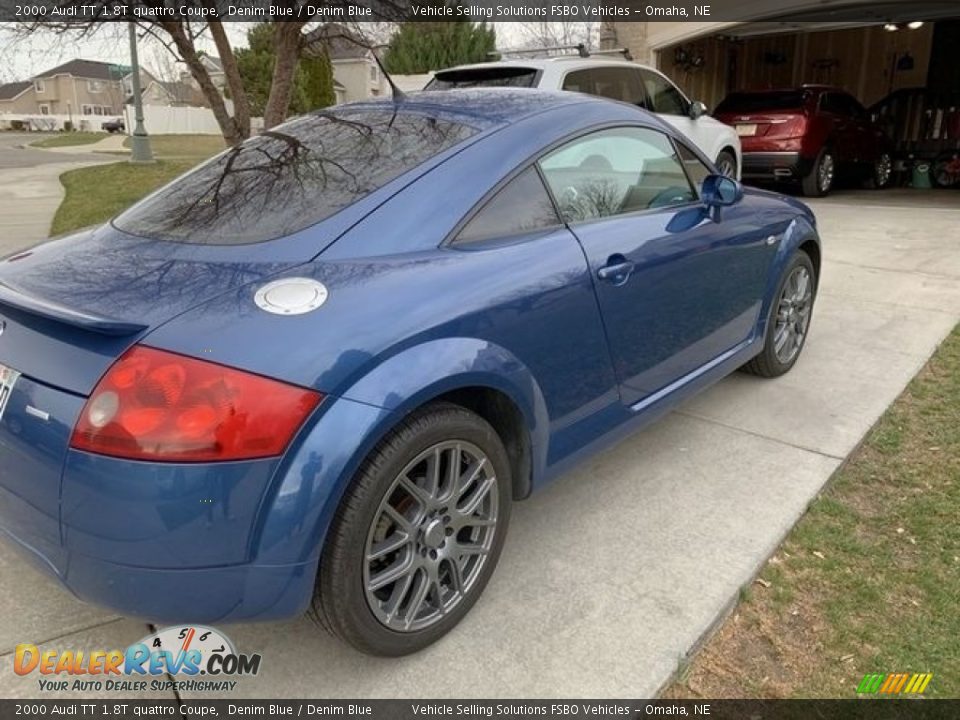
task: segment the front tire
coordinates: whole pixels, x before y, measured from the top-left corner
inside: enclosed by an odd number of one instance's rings
[[[460,622],[480,596],[496,566],[508,528],[511,505],[511,472],[506,452],[498,434],[484,419],[461,407],[445,403],[428,406],[405,419],[369,454],[339,507],[323,551],[313,610],[325,628],[361,651],[372,655],[399,656],[414,653],[438,640]]]
[[[728,151],[724,150],[719,153],[715,162],[716,168],[721,175],[737,179],[737,161],[735,155]]]
[[[810,197],[825,197],[833,187],[836,171],[836,160],[830,147],[824,147],[818,155],[810,172],[801,180],[803,195]]]
[[[817,279],[812,261],[804,251],[798,249],[790,259],[775,292],[767,322],[763,351],[741,368],[746,372],[768,378],[778,377],[789,371],[797,361],[804,346],[810,323],[817,287]]]

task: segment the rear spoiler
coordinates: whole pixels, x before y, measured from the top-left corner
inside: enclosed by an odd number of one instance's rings
[[[104,316],[73,309],[57,303],[36,297],[19,288],[0,282],[0,305],[92,332],[112,336],[122,336],[131,335],[147,329],[148,325],[118,320]]]

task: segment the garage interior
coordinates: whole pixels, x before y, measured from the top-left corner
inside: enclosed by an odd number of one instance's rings
[[[960,12],[953,8],[954,17],[947,17],[941,4],[925,7],[918,1],[909,18],[885,19],[882,8],[871,11],[866,21],[863,8],[832,12],[828,19],[808,20],[803,16],[751,22],[701,24],[695,29],[678,28],[673,32],[651,22],[639,42],[648,41],[647,58],[685,90],[692,99],[702,100],[711,110],[731,91],[795,88],[807,83],[841,87],[857,97],[894,142],[896,167],[894,184],[927,187],[922,175],[915,177],[913,169],[960,150],[960,35]],[[624,45],[639,41],[637,24],[616,23],[616,41]],[[671,35],[688,35],[679,42],[665,43]]]

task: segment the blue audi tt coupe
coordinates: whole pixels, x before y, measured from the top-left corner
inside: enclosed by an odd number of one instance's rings
[[[790,370],[805,344],[822,256],[813,213],[799,201],[743,187],[720,174],[683,135],[637,107],[571,93],[487,89],[435,92],[341,106],[292,120],[219,155],[136,204],[108,224],[45,244],[0,261],[0,530],[80,598],[152,620],[210,622],[291,617],[311,608],[326,628],[367,653],[396,656],[418,650],[444,635],[471,609],[494,570],[507,533],[511,504],[739,367],[770,378]]]

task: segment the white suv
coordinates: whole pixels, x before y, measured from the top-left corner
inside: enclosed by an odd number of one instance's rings
[[[655,69],[618,58],[585,58],[577,56],[554,57],[508,60],[459,66],[437,72],[424,89],[429,90],[499,86],[575,91],[631,103],[651,111],[675,127],[694,142],[707,157],[713,160],[719,172],[739,179],[742,165],[740,141],[734,129],[709,116],[703,103],[690,101],[668,78]]]

